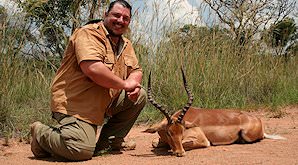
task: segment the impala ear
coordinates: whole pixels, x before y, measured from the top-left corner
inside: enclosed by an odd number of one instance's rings
[[[183,119],[181,122],[181,123],[184,127],[186,122],[184,120]]]
[[[185,128],[188,128],[186,129],[191,128],[195,127],[196,126],[192,123],[187,121],[185,121],[184,126],[185,124]]]
[[[155,124],[151,126],[149,127],[151,128],[149,128],[144,131],[141,132],[148,133],[153,133],[157,132],[161,130],[165,130],[167,125],[167,119],[164,119],[161,123]]]
[[[149,128],[144,131],[141,132],[148,133],[153,133],[157,132],[157,130],[151,127]]]

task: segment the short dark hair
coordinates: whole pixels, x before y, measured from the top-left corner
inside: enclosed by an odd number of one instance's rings
[[[132,7],[131,6],[127,1],[123,0],[116,0],[112,2],[111,2],[108,8],[107,13],[109,13],[116,3],[118,3],[122,5],[124,7],[129,9],[130,11],[130,16],[131,18]]]

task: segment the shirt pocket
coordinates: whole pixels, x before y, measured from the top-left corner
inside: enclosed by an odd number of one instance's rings
[[[104,59],[104,63],[106,67],[108,67],[111,71],[113,69],[115,62],[115,58],[113,52],[107,52],[107,53]]]
[[[130,69],[133,69],[134,70],[139,68],[137,59],[134,57],[130,55],[126,54],[124,56],[125,65]]]

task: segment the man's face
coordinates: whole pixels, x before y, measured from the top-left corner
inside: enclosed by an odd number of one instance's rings
[[[119,36],[126,32],[127,29],[130,22],[130,11],[129,9],[124,7],[120,4],[116,3],[113,7],[109,12],[105,14],[104,24],[105,26],[108,30],[111,35],[118,36]]]

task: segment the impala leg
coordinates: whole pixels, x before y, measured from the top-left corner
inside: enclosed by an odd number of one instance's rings
[[[161,138],[155,138],[154,140],[153,138],[152,144],[153,148],[169,148],[170,147],[169,144],[161,140]]]
[[[166,132],[164,130],[160,130],[159,132],[158,130],[159,138],[157,138],[153,139],[152,144],[153,148],[168,148],[170,147],[167,141]]]
[[[254,142],[260,140],[264,138],[264,130],[262,122],[259,118],[252,116],[244,116],[243,118],[242,116],[242,121],[245,121],[243,125],[243,127],[241,131],[241,135],[242,139],[246,142]]]
[[[201,129],[200,127],[192,127],[194,128],[189,128],[185,130],[182,142],[183,147],[185,150],[189,150],[199,148],[204,148],[210,146],[210,142],[207,138],[204,133]]]

